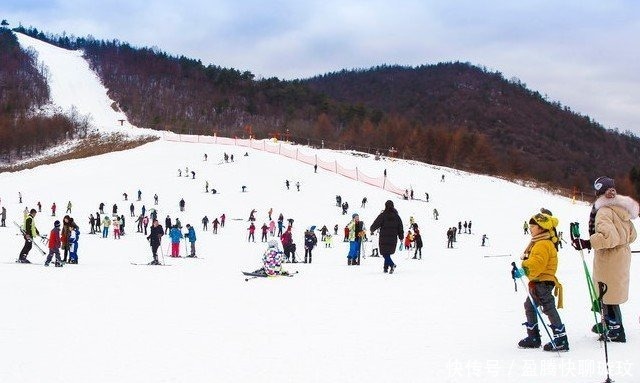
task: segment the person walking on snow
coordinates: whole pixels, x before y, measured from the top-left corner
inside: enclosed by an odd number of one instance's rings
[[[103,220],[102,222],[103,226],[103,230],[102,232],[103,236],[101,237],[105,238],[108,238],[109,230],[110,225],[111,227],[111,221],[107,215],[105,215]]]
[[[525,315],[527,320],[524,324],[527,330],[527,337],[518,342],[518,346],[522,348],[537,348],[541,347],[541,341],[536,310],[533,305],[542,307],[542,312],[549,318],[553,332],[553,341],[544,345],[543,350],[548,351],[569,351],[569,346],[566,331],[555,305],[554,292],[558,297],[558,308],[563,308],[563,301],[562,286],[556,276],[558,266],[556,228],[559,222],[557,218],[543,213],[537,213],[529,219],[529,228],[531,240],[523,252],[521,268],[514,270],[514,278],[528,277],[530,294],[524,302]]]
[[[170,216],[168,214],[167,217],[165,219],[165,234],[167,234],[171,228],[172,227],[171,220]],[[142,231],[142,225],[141,227],[141,233]]]
[[[423,244],[422,239],[417,223],[414,223],[413,227],[414,229],[414,236],[415,250],[414,254],[413,259],[417,259],[421,260],[422,258],[422,250]]]
[[[73,221],[71,218],[71,229],[68,240],[69,244],[69,264],[78,264],[78,253],[77,255],[79,237],[80,233],[79,228]]]
[[[195,246],[196,238],[196,234],[194,228],[189,224],[187,224],[186,227],[188,232],[185,235],[185,239],[186,237],[189,241],[190,245],[190,254],[186,256],[188,257],[195,258],[196,256],[196,250]]]
[[[203,231],[208,231],[208,226],[209,220],[207,216],[205,215],[202,220],[203,227]]]
[[[361,234],[363,227],[363,223],[359,220],[359,216],[356,212],[352,215],[352,219],[347,226],[349,229],[349,235],[348,237],[350,246],[349,247],[349,251],[347,256],[348,260],[348,265],[358,265],[358,258],[360,250],[361,242]]]
[[[261,242],[267,242],[267,235],[269,227],[265,224],[267,223],[263,223],[262,227],[261,228]]]
[[[179,202],[180,211],[184,211],[185,207],[185,203],[184,199],[181,199]]]
[[[376,230],[380,230],[379,237],[379,252],[383,255],[384,261],[383,272],[393,273],[396,267],[395,263],[391,260],[391,255],[394,254],[397,247],[398,240],[402,241],[404,234],[402,221],[397,211],[394,207],[393,201],[389,200],[385,204],[385,208],[378,216],[371,225],[370,230],[372,237]]]
[[[216,217],[212,223],[212,230],[213,234],[217,234],[217,230],[220,222],[219,221]]]
[[[55,202],[54,201],[51,207],[52,215],[53,216],[55,216],[56,211],[57,207]]]
[[[56,259],[55,264],[56,267],[62,267],[62,261],[60,257],[60,251],[59,249],[61,245],[60,234],[60,221],[56,220],[54,223],[54,227],[51,231],[49,235],[48,245],[49,251],[48,255],[44,264],[44,266],[49,266],[54,254]]]
[[[179,253],[180,251],[180,242],[182,238],[182,234],[180,230],[174,224],[174,226],[170,228],[169,235],[169,236],[171,240],[171,257],[180,257]]]
[[[135,208],[135,207],[133,203],[131,203],[130,206],[130,217],[135,217],[135,212],[134,214]]]
[[[3,205],[1,210],[0,217],[0,227],[6,227],[6,209]]]
[[[593,279],[595,283],[602,282],[609,287],[602,301],[607,340],[613,342],[626,343],[626,338],[620,306],[628,300],[630,280],[631,250],[629,245],[637,239],[637,232],[631,220],[637,217],[640,211],[638,203],[630,197],[617,194],[613,178],[599,177],[594,183],[596,198],[589,217],[589,240],[583,240],[576,237],[571,244],[577,249],[594,249],[593,270]],[[598,332],[597,324],[591,331]],[[604,333],[599,340],[604,340]]]
[[[314,232],[310,229],[305,231],[304,236],[304,240],[305,256],[304,263],[312,263],[312,251],[315,246],[316,246],[317,242],[317,238]]]

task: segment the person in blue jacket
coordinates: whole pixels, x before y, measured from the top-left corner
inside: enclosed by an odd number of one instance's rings
[[[72,224],[70,228],[70,232],[68,240],[69,242],[69,259],[68,264],[78,264],[78,245],[79,237],[80,233],[79,228],[76,224],[72,222]]]
[[[186,227],[188,231],[184,236],[189,239],[190,245],[190,254],[186,257],[191,257],[195,258],[196,256],[195,244],[196,240],[196,234],[194,228],[189,224],[187,224]]]
[[[171,241],[171,257],[180,257],[179,253],[180,247],[180,242],[182,238],[182,233],[178,226],[174,224],[171,228],[169,232],[169,234]]]

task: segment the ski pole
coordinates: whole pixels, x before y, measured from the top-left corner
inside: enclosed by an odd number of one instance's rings
[[[515,263],[516,262],[512,262],[512,277],[514,280],[514,284],[516,278],[519,279],[523,287],[527,293],[529,300],[535,312],[546,332],[549,338],[554,350],[557,350],[559,356],[560,354],[558,350],[553,338],[547,327],[541,314],[537,307],[529,290],[523,281],[522,276],[518,276],[518,269]]]
[[[587,263],[586,263],[582,247],[580,246],[579,252],[582,260],[584,270],[590,298],[591,307],[591,311],[593,312],[596,328],[598,328],[599,321],[598,321],[596,313],[600,311],[599,303],[597,297],[594,286],[593,281],[591,277]],[[579,222],[570,223],[570,235],[573,244],[574,239],[579,239],[580,237]]]
[[[603,383],[612,383],[612,381],[609,374],[608,355],[607,340],[608,342],[608,329],[606,325],[604,313],[604,305],[602,302],[603,297],[606,293],[608,289],[607,285],[603,282],[599,281],[598,280],[599,292],[598,300],[600,304],[601,324],[603,328],[603,336],[605,355],[605,362],[607,374],[607,378]]]
[[[161,244],[160,244],[159,248],[160,248],[162,258],[162,262],[163,266],[165,263],[166,265],[164,255],[164,251]]]

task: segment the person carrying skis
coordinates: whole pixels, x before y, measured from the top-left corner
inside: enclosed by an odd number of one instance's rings
[[[157,219],[153,221],[150,233],[147,239],[149,242],[152,250],[153,260],[148,264],[153,265],[160,265],[158,258],[157,251],[161,244],[161,240],[164,233],[164,229],[160,226]]]
[[[188,257],[195,258],[196,256],[196,247],[195,249],[196,236],[195,229],[189,224],[187,224],[186,227],[188,232],[183,236],[188,239],[190,244],[190,254],[186,256]]]
[[[182,238],[182,234],[180,229],[175,225],[173,226],[172,226],[169,232],[169,236],[171,240],[171,257],[180,257],[179,253],[180,251],[180,242]]]
[[[514,270],[514,277],[519,278],[526,275],[529,279],[529,289],[530,293],[524,304],[526,319],[527,337],[519,341],[518,346],[522,348],[539,348],[541,343],[536,306],[540,306],[543,312],[549,319],[553,333],[553,341],[544,345],[543,350],[548,351],[569,351],[569,346],[565,326],[562,322],[555,304],[554,293],[558,298],[558,308],[563,308],[562,286],[556,276],[558,264],[557,249],[557,238],[554,231],[559,222],[556,217],[542,213],[537,213],[529,219],[529,228],[531,239],[522,256],[523,261],[520,269]]]
[[[40,235],[38,230],[36,227],[34,220],[37,213],[35,209],[31,209],[29,213],[26,217],[24,222],[23,231],[23,235],[25,242],[23,247],[20,252],[18,260],[19,263],[31,263],[27,258],[28,254],[33,246],[32,240]]]
[[[61,245],[60,236],[60,221],[56,220],[54,223],[54,227],[51,231],[48,238],[49,238],[48,243],[49,252],[44,265],[48,267],[54,255],[56,259],[55,264],[56,267],[62,267],[62,261],[60,257],[60,251],[59,249]]]
[[[380,229],[379,238],[379,252],[383,255],[384,261],[383,272],[392,274],[396,267],[395,263],[391,260],[391,255],[395,253],[398,241],[402,241],[404,234],[402,221],[397,211],[394,207],[393,201],[387,200],[385,204],[385,209],[379,214],[370,227],[370,231],[372,236],[376,230]]]
[[[572,242],[573,247],[579,250],[584,249],[594,249],[593,270],[593,280],[596,284],[601,281],[606,284],[608,289],[602,300],[602,309],[606,326],[607,341],[625,343],[626,337],[621,314],[620,305],[628,300],[630,277],[631,251],[629,246],[637,237],[637,232],[631,220],[639,216],[640,209],[638,203],[630,197],[618,194],[615,188],[614,180],[607,177],[599,177],[594,183],[596,198],[589,217],[589,240],[574,238]],[[591,331],[598,332],[600,330],[597,324]],[[605,334],[598,339],[603,341]]]

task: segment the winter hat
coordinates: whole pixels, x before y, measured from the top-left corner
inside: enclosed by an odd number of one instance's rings
[[[57,219],[54,223],[54,227],[59,227],[60,225],[60,221],[58,220]]]
[[[534,224],[539,226],[545,230],[549,231],[558,226],[559,221],[557,218],[547,214],[541,213],[537,213],[529,219],[529,224]]]
[[[594,187],[596,195],[597,196],[603,195],[609,188],[615,188],[615,184],[613,179],[612,179],[608,177],[605,176],[597,178],[594,182]]]
[[[353,213],[352,216],[352,218],[355,218],[360,216],[356,213]]]
[[[274,239],[272,239],[268,241],[268,247],[271,248],[278,248],[278,241]]]
[[[385,203],[385,208],[388,209],[394,208],[394,206],[393,201],[389,200],[388,199]]]

